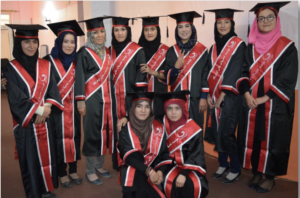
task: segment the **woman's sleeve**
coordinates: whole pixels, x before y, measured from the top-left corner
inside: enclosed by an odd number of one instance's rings
[[[172,85],[176,82],[180,69],[175,68],[174,62],[175,63],[173,59],[177,58],[176,59],[178,58],[173,55],[172,54],[173,47],[170,47],[166,54],[166,59],[164,63],[164,75],[166,79],[164,80],[160,79],[163,81],[168,85]]]
[[[84,53],[85,48],[81,48],[77,54],[76,59],[75,79],[74,91],[75,93],[75,99],[76,101],[81,100],[85,101],[85,72],[86,74],[85,67],[86,62],[85,58]]]
[[[141,49],[136,53],[136,79],[135,83],[136,87],[136,91],[140,91],[144,92],[148,85],[147,73],[141,73],[140,69],[141,67],[140,63],[141,64],[146,64],[146,60],[144,51],[145,50]]]
[[[249,54],[253,46],[254,45],[248,45],[248,46],[245,51],[244,58],[244,62],[242,66],[241,75],[241,77],[237,80],[236,84],[236,88],[242,96],[243,95],[248,91],[250,92],[249,70],[251,65],[250,57]]]

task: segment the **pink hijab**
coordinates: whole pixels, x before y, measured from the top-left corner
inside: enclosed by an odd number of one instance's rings
[[[249,38],[248,42],[252,44],[254,44],[256,51],[260,54],[265,54],[276,42],[282,35],[281,30],[280,18],[278,14],[277,16],[277,20],[276,27],[270,32],[266,34],[261,33],[258,27],[257,16],[255,18],[253,23],[249,34]]]

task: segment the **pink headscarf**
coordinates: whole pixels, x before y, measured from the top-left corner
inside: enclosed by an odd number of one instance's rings
[[[276,42],[282,35],[281,30],[280,18],[278,14],[277,16],[277,20],[276,27],[270,32],[266,34],[261,33],[258,27],[257,16],[255,18],[253,23],[249,34],[249,38],[248,42],[252,44],[254,44],[256,51],[260,54],[265,54]]]

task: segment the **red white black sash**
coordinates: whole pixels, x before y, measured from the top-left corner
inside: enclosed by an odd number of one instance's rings
[[[127,116],[125,105],[126,90],[125,75],[124,71],[126,67],[131,60],[134,56],[141,48],[139,45],[133,42],[131,42],[127,44],[127,45],[123,50],[117,58],[116,56],[116,52],[112,46],[111,47],[111,55],[113,62],[112,74],[114,90],[115,90],[115,95],[117,106],[116,105],[118,119],[120,119],[123,117]]]
[[[171,198],[171,191],[174,178],[179,174],[182,169],[187,169],[191,170],[188,176],[191,178],[194,184],[194,197],[196,198],[200,197],[201,191],[201,184],[200,180],[195,172],[198,172],[203,175],[207,172],[201,167],[196,165],[188,164],[184,163],[183,154],[181,149],[183,145],[196,135],[203,130],[198,126],[196,122],[191,119],[189,119],[185,125],[179,126],[175,131],[171,132],[167,118],[166,119],[166,115],[163,120],[164,120],[164,124],[167,132],[167,145],[169,149],[171,158],[175,158],[176,166],[167,174],[164,185],[165,191],[168,198]]]
[[[74,117],[74,90],[73,90],[75,79],[75,69],[76,61],[72,62],[67,72],[65,70],[60,60],[59,59],[55,59],[50,55],[52,61],[56,70],[60,77],[60,80],[57,85],[59,90],[63,105],[64,105],[64,110],[61,117],[62,125],[62,138],[64,157],[64,163],[68,163],[76,161],[76,149],[74,141],[75,134]]]
[[[234,87],[222,86],[222,82],[223,76],[234,53],[235,53],[239,46],[243,41],[239,38],[235,36],[228,40],[226,44],[223,48],[219,56],[217,56],[217,51],[216,44],[213,45],[212,56],[211,54],[212,68],[208,75],[209,93],[212,99],[215,101],[218,99],[222,91],[222,89],[228,89],[232,91],[236,94],[238,94],[238,92]],[[219,109],[215,108],[216,122],[219,127],[220,119],[220,115],[221,109]]]
[[[44,102],[44,97],[46,93],[49,83],[50,79],[50,75],[51,69],[50,62],[42,59],[38,59],[36,67],[36,83],[17,60],[10,62],[12,66],[24,81],[28,89],[29,97],[30,95],[30,100],[33,104],[32,108],[30,109],[23,122],[22,125],[23,128],[27,128],[28,125],[38,106],[43,106],[45,101]],[[48,192],[54,190],[52,179],[51,175],[52,175],[51,157],[49,141],[48,132],[47,122],[40,124],[33,124],[33,126],[37,148],[37,151],[40,163],[42,174],[44,181],[45,187]],[[59,103],[53,100],[47,102],[51,102]],[[63,109],[63,106],[59,105],[58,107]]]
[[[207,49],[205,46],[198,42],[197,42],[190,52],[184,56],[184,62],[185,62],[182,68],[181,68],[177,78],[175,82],[171,87],[171,91],[175,91],[179,86],[181,86],[181,90],[191,90],[191,73],[193,68],[198,61],[203,55]],[[180,48],[176,45],[173,46],[176,54],[178,58],[178,56],[180,52]],[[190,95],[187,95],[188,98],[185,105],[187,111],[188,113],[190,100],[189,99]],[[171,70],[170,69],[167,75],[167,81],[169,81],[170,77]],[[169,82],[166,83],[169,84]]]
[[[164,61],[165,59],[166,54],[169,48],[169,47],[162,43],[157,51],[148,62],[147,64],[152,70],[157,71],[158,69]],[[154,76],[148,74],[147,76],[148,80],[148,91],[150,92],[154,92]]]
[[[252,96],[257,99],[257,94],[259,82],[262,77],[264,78],[264,91],[265,95],[269,89],[276,90],[273,85],[273,66],[279,58],[292,43],[293,42],[285,37],[281,37],[267,53],[260,55],[256,52],[253,44],[253,56],[254,62],[250,68],[250,84],[252,91]],[[269,151],[270,126],[273,102],[273,100],[271,99],[265,103],[265,140],[261,142],[261,146],[260,157],[258,167],[259,172],[265,173]],[[243,162],[243,167],[249,169],[250,167],[251,156],[253,148],[253,144],[255,128],[255,120],[257,109],[257,108],[249,110],[248,117],[248,123],[246,139],[245,150]]]
[[[110,71],[112,63],[109,50],[108,48],[105,48],[105,52],[104,61],[102,61],[95,51],[87,47],[85,49],[87,50],[99,68],[99,71],[92,76],[86,81],[85,86],[85,96],[87,101],[98,89],[102,89],[103,106],[102,113],[102,117],[101,140],[102,141],[101,148],[101,155],[105,155],[107,147],[107,135],[106,130],[108,125],[109,131],[109,153],[111,154],[114,148],[113,125],[112,109],[110,79]]]
[[[160,150],[164,134],[163,127],[163,126],[159,121],[155,120],[153,120],[152,129],[151,135],[148,141],[148,144],[147,149],[144,156],[144,161],[145,165],[150,166],[152,163],[156,158]],[[139,139],[133,130],[132,130],[130,122],[127,123],[128,131],[133,149],[129,151],[125,154],[123,158],[123,162],[125,162],[127,156],[132,153],[138,151],[142,153],[143,153]],[[125,182],[124,186],[125,186],[129,187],[133,185],[135,172],[136,171],[134,167],[130,166],[128,166],[127,171]],[[161,197],[165,197],[162,192],[158,189],[156,185],[153,185],[149,179],[148,177],[148,181],[151,185],[158,193]]]

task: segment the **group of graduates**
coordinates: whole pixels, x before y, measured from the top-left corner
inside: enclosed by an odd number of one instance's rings
[[[287,171],[295,100],[294,92],[298,71],[297,51],[293,42],[281,34],[280,18],[278,14],[280,8],[290,2],[258,3],[252,10],[257,14],[250,30],[248,47],[235,33],[233,15],[241,10],[227,9],[204,10],[210,12],[214,12],[216,17],[214,32],[215,42],[209,50],[197,40],[197,33],[192,19],[202,16],[194,11],[167,15],[177,21],[175,32],[176,45],[169,47],[161,42],[159,17],[140,17],[143,21],[142,32],[138,44],[131,40],[130,18],[106,16],[80,21],[85,22],[87,31],[87,43],[76,53],[77,37],[85,34],[75,20],[47,24],[57,37],[51,53],[42,59],[38,58],[38,30],[47,29],[40,25],[25,25],[7,24],[10,28],[15,29],[13,55],[15,59],[6,65],[2,82],[6,87],[9,104],[13,119],[13,129],[26,197],[56,197],[52,191],[58,187],[58,176],[63,187],[70,188],[74,184],[80,185],[83,181],[77,174],[77,162],[80,158],[80,119],[83,115],[84,141],[82,151],[86,161],[86,178],[91,184],[98,185],[103,183],[96,173],[105,178],[111,177],[110,173],[103,168],[104,155],[108,153],[112,154],[113,168],[120,171],[119,183],[122,187],[123,198],[160,197],[176,198],[181,197],[202,198],[207,196],[209,191],[206,173],[203,139],[215,145],[215,149],[218,153],[219,167],[213,175],[214,180],[223,177],[222,183],[231,183],[238,179],[241,173],[241,166],[248,169],[252,166],[253,178],[249,181],[248,186],[260,193],[270,191],[275,184],[274,176],[285,175]],[[103,20],[109,18],[113,21],[111,47],[105,48],[106,34]],[[207,109],[207,119],[205,135],[203,133],[204,113]],[[238,137],[234,136],[238,123]]]

